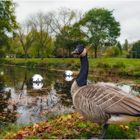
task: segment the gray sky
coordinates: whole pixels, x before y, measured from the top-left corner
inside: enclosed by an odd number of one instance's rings
[[[92,8],[97,8],[101,7],[106,8],[110,10],[114,10],[114,15],[117,21],[119,21],[121,25],[121,36],[117,39],[119,40],[123,43],[125,38],[127,38],[129,42],[132,42],[140,39],[140,0],[12,0],[18,4],[18,5],[16,8],[16,14],[18,22],[22,22],[30,15],[38,12],[39,11],[45,12],[57,9],[61,7],[66,7],[72,9],[78,9],[84,12],[87,11]]]

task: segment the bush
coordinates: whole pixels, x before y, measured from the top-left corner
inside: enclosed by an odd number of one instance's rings
[[[109,57],[115,57],[120,55],[121,53],[119,48],[114,46],[112,47],[110,47],[106,49],[104,56]]]
[[[4,58],[5,56],[5,52],[2,50],[0,50],[0,58]]]
[[[121,68],[125,68],[125,64],[122,62],[118,62],[111,67],[113,68],[120,69]]]
[[[140,58],[140,40],[134,43],[132,48],[130,52],[129,53],[129,57],[136,58]]]

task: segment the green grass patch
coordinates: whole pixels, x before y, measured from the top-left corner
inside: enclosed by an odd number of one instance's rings
[[[114,71],[115,71],[115,74],[127,76],[133,76],[137,77],[140,76],[140,59],[136,59],[120,58],[99,58],[95,59],[93,58],[89,58],[89,63],[90,71],[97,71],[98,74],[98,71],[103,70],[107,72]],[[39,67],[37,68],[55,69],[68,69],[79,70],[80,66],[80,63],[79,58],[46,58],[42,60],[40,59],[30,59],[24,60],[26,59],[10,58],[6,58],[4,59],[0,59],[0,63],[2,64],[6,64],[20,66],[24,66],[30,68],[34,68]]]
[[[78,113],[69,113],[71,114],[67,114],[49,118],[49,120],[45,122],[35,123],[35,124],[22,127],[18,127],[14,125],[7,128],[1,133],[0,138],[13,139],[81,139],[96,138],[100,136],[101,130],[101,126],[97,124],[86,120]],[[140,123],[138,122],[130,122],[129,124],[123,125],[115,124],[117,125],[109,125],[105,138],[108,139],[135,139],[140,137],[139,131]]]
[[[0,138],[2,138],[6,136],[7,135],[13,135],[11,134],[15,133],[25,125],[23,125],[9,124],[10,125],[0,128]]]

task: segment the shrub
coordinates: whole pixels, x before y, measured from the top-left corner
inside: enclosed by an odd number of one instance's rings
[[[125,68],[125,64],[122,62],[118,62],[111,67],[113,68],[117,68],[118,69]]]
[[[120,55],[121,53],[119,48],[114,46],[112,47],[108,47],[105,52],[104,56],[109,57],[115,57]]]
[[[99,68],[103,68],[108,69],[106,68],[111,68],[111,66],[109,64],[101,62],[100,62],[98,63],[97,63],[96,67]]]

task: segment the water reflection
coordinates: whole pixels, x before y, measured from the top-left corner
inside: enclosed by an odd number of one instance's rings
[[[37,82],[42,82],[43,81],[43,77],[41,75],[37,74],[35,74],[34,76],[33,74],[32,81],[32,82],[39,83]]]
[[[49,115],[53,115],[60,114],[66,112],[70,112],[74,111],[72,104],[72,101],[70,91],[71,85],[73,81],[73,77],[71,76],[64,77],[62,73],[57,73],[52,71],[35,69],[31,70],[25,69],[26,68],[10,67],[0,67],[0,71],[1,71],[5,72],[3,76],[0,75],[0,125],[11,122],[20,123],[38,122],[39,121],[46,120]],[[118,87],[124,90],[128,93],[133,93],[131,94],[137,95],[139,92],[140,88],[135,88],[137,87],[123,84],[119,84]],[[43,81],[41,82],[32,82],[32,76],[36,73],[37,73],[43,77]],[[90,77],[89,78],[90,81],[93,82]],[[115,85],[116,87],[116,84],[112,84]]]
[[[33,89],[37,90],[42,89],[43,85],[43,83],[41,82],[39,83],[33,83]]]
[[[1,70],[0,75],[3,76],[4,74],[3,70],[2,72]]]
[[[73,80],[75,78],[71,76],[66,76],[65,79],[65,81],[69,81],[68,82]]]
[[[71,99],[71,97],[69,93],[71,84],[69,81],[68,85],[63,76],[63,73],[57,74],[59,73],[43,70],[33,70],[31,71],[27,69],[14,67],[1,67],[0,69],[4,70],[5,75],[1,78],[1,82],[0,86],[1,90],[2,91],[6,93],[10,93],[10,96],[8,96],[7,101],[7,106],[0,106],[2,112],[7,109],[8,110],[10,109],[13,114],[11,114],[13,117],[10,122],[20,123],[24,123],[35,122],[40,121],[45,119],[46,120],[48,115],[53,114],[57,114],[66,112],[73,111]],[[42,76],[44,80],[41,82],[32,82],[32,75],[34,75],[34,73],[38,73]],[[9,121],[0,119],[0,123],[1,122],[9,123]],[[5,100],[2,98],[0,98],[0,101]],[[53,82],[53,87],[52,85]]]
[[[139,89],[137,90],[136,91],[135,86],[132,86],[124,84],[118,84],[117,86],[121,89],[127,93],[132,95],[137,96],[140,94]]]
[[[1,92],[0,93],[0,127],[1,127],[7,123],[15,122],[16,120],[15,113],[16,115],[16,106],[13,104],[9,104],[9,98],[11,98],[11,93],[9,89],[9,92],[3,92],[5,91]]]
[[[42,89],[43,85],[43,77],[41,75],[37,74],[35,74],[34,76],[33,74],[32,81],[31,80],[33,89],[37,90]]]

